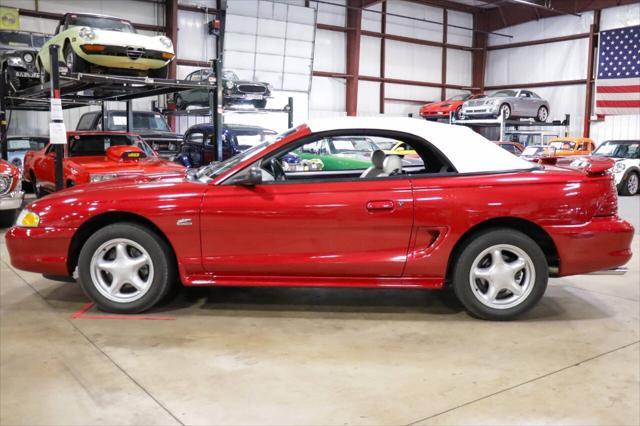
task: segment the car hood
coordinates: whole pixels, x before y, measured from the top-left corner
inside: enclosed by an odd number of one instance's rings
[[[9,163],[3,160],[0,160],[0,174],[9,175],[7,174],[12,174],[13,171],[15,167]]]
[[[145,158],[140,160],[128,161],[114,161],[104,156],[89,156],[85,157],[71,157],[69,165],[79,168],[88,173],[114,173],[121,175],[148,174],[148,173],[159,174],[167,173],[172,175],[179,174],[184,175],[185,170],[184,166],[158,158]]]
[[[448,108],[458,106],[462,104],[462,101],[443,101],[439,102],[436,102],[424,105],[423,110],[437,109],[444,108]]]
[[[171,132],[161,131],[147,130],[142,129],[138,130],[133,130],[134,133],[137,134],[144,139],[155,139],[159,138],[177,140],[183,140],[183,136],[180,134]]]

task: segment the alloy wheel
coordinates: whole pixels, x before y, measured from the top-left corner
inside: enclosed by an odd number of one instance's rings
[[[500,110],[505,120],[509,118],[511,113],[509,105],[506,104],[502,106]]]
[[[631,173],[628,178],[627,181],[627,190],[629,194],[634,195],[638,192],[639,184],[639,179],[637,174],[633,173]]]
[[[494,309],[508,309],[518,305],[526,300],[533,288],[535,281],[535,267],[529,255],[523,250],[516,246],[505,244],[490,246],[480,253],[473,261],[469,277],[470,286],[475,297],[484,305]]]
[[[540,122],[544,122],[547,120],[548,116],[548,112],[547,108],[541,106],[538,112],[538,119]]]
[[[114,302],[122,303],[133,302],[143,297],[149,290],[153,281],[154,275],[153,263],[149,254],[141,245],[129,239],[123,238],[117,238],[105,242],[94,252],[90,264],[90,274],[95,288],[106,298]]]

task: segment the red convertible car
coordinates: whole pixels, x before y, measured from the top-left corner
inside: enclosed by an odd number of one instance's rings
[[[483,94],[461,94],[452,97],[444,101],[425,104],[421,107],[419,112],[422,117],[426,119],[437,119],[448,118],[450,114],[454,114],[455,119],[461,119],[463,118],[460,113],[463,103],[467,100],[477,99],[487,97]]]
[[[121,132],[67,132],[68,143],[65,147],[65,156],[63,162],[64,187],[71,187],[79,184],[109,180],[119,177],[145,174],[170,173],[184,174],[185,168],[178,164],[161,159],[138,135]],[[24,163],[24,182],[31,185],[38,197],[55,190],[55,179],[54,175],[55,157],[54,145],[49,144],[39,151],[28,151],[25,156]]]
[[[106,312],[137,313],[153,307],[178,280],[185,286],[311,286],[452,289],[469,312],[482,319],[512,319],[533,307],[544,294],[549,276],[564,276],[622,267],[631,257],[632,226],[617,216],[617,193],[609,170],[614,162],[608,159],[590,159],[579,170],[525,162],[467,128],[412,119],[375,117],[322,120],[299,126],[220,163],[213,163],[183,177],[139,176],[68,189],[29,204],[5,237],[13,267],[54,276],[77,276],[84,291]],[[379,150],[372,152],[370,167],[335,171],[314,168],[285,171],[281,159],[297,150],[310,150],[323,141],[352,137],[407,143],[424,162],[405,166],[399,156]]]

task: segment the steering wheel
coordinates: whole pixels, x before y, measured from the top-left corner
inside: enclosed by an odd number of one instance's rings
[[[280,160],[276,158],[272,158],[263,165],[263,168],[271,174],[273,175],[275,181],[286,181],[286,175],[284,169],[281,164]]]

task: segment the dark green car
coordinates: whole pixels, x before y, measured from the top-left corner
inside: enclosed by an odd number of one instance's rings
[[[318,141],[314,143],[305,145],[295,152],[303,160],[321,160],[323,164],[323,171],[365,170],[372,165],[370,159],[373,151],[379,149],[373,141],[367,138],[335,138],[331,139],[327,138]]]

